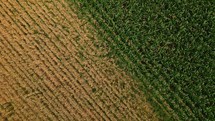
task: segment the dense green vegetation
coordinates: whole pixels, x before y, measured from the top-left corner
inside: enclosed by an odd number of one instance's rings
[[[215,31],[215,2],[212,0],[97,0],[76,0],[78,1],[71,0],[77,3],[77,7],[81,12],[97,28],[98,32],[102,38],[103,45],[108,45],[111,49],[109,56],[113,56],[118,58],[118,65],[129,73],[137,80],[141,81],[143,85],[141,88],[148,97],[149,100],[153,105],[161,119],[168,120],[210,120],[215,119],[215,90],[215,70],[214,60],[215,56],[214,50],[215,46],[215,39],[214,35]]]

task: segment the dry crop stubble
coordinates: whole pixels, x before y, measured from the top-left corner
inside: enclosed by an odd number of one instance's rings
[[[116,66],[113,58],[98,56],[108,53],[108,48],[96,47],[94,43],[100,43],[96,35],[88,31],[89,25],[75,14],[64,0],[49,1],[39,0],[21,0],[17,1],[7,0],[1,0],[0,3],[0,119],[5,120],[78,120],[157,120],[152,108],[145,98],[141,91],[138,90],[138,84],[133,80],[124,72]]]

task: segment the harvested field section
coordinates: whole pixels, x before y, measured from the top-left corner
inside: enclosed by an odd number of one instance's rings
[[[77,15],[71,10],[67,3],[63,0],[48,1],[44,0],[21,0],[17,1],[11,0],[1,0],[0,3],[0,120],[16,120],[14,121],[32,120],[96,120],[157,120],[152,108],[145,98],[142,92],[138,90],[139,84],[134,82],[128,75],[116,66],[113,58],[104,56],[108,53],[108,48],[93,34],[88,29],[90,26],[84,21],[79,19]]]

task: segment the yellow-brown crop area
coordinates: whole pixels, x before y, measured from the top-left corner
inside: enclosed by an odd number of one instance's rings
[[[80,19],[64,0],[0,0],[0,120],[23,121],[38,121],[59,120],[63,121],[84,120],[129,120],[134,121],[141,120],[157,120],[152,108],[142,93],[138,88],[139,84],[134,81],[124,72],[115,65],[114,58],[103,56],[108,52],[108,48],[106,48],[96,36],[96,32],[89,32],[89,28],[93,31],[92,27],[85,21]]]

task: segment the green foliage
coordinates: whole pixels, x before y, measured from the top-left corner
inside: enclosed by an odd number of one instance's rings
[[[210,120],[215,119],[215,110],[214,106],[215,100],[215,76],[214,78],[215,71],[214,58],[215,39],[214,35],[215,31],[215,4],[213,0],[101,0],[97,1],[93,0],[78,0],[78,6],[83,15],[89,15],[89,20],[97,27],[98,31],[103,38],[104,43],[108,43],[113,55],[119,58],[118,65],[134,77],[134,78],[143,82],[143,86],[141,89],[147,94],[149,99],[157,110],[161,118],[172,120],[176,119],[183,120]],[[167,105],[163,103],[164,99],[168,105],[172,110],[167,109]]]

